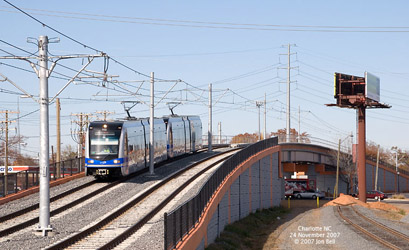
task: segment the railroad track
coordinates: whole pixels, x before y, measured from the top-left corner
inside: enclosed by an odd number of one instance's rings
[[[105,216],[99,221],[80,232],[58,242],[45,249],[111,249],[124,241],[136,232],[152,218],[186,187],[192,182],[210,169],[224,161],[230,156],[232,152],[240,149],[233,149],[207,158],[191,165],[173,174],[151,186],[142,193],[129,200],[115,211]],[[169,189],[164,187],[172,181],[178,183],[176,188],[172,189],[171,195]],[[204,163],[214,159],[214,158],[220,158],[206,167],[202,167]],[[193,176],[187,177],[187,172],[196,168],[196,172]],[[181,176],[184,176],[187,180],[180,181]],[[152,205],[153,200],[158,202]],[[231,153],[226,156],[223,155]],[[151,204],[144,204],[150,202]]]
[[[29,215],[34,213],[35,210],[39,209],[39,203],[33,205],[15,212],[9,214],[4,216],[0,217],[0,223],[2,223],[3,229],[0,226],[0,237],[6,236],[26,228],[34,225],[38,223],[39,219],[38,215]],[[150,170],[146,168],[138,171],[128,176],[122,178],[118,180],[114,181],[92,191],[87,194],[82,196],[59,207],[50,211],[50,217],[57,215],[71,208],[92,198],[101,193],[133,178],[145,173]],[[101,182],[95,180],[72,189],[65,192],[54,197],[50,198],[50,205],[77,192],[81,191],[92,186]],[[182,156],[176,157],[169,160],[160,163],[154,168],[159,168],[171,162],[190,156],[191,155],[184,155]],[[206,149],[201,149],[197,153],[205,152]],[[14,223],[10,220],[14,220],[18,223]]]
[[[395,230],[367,217],[360,213],[354,208],[351,206],[338,206],[337,210],[342,219],[367,236],[375,240],[386,247],[390,249],[409,249],[409,236]]]

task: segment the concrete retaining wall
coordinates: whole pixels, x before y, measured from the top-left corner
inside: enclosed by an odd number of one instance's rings
[[[227,179],[222,186],[216,193],[210,202],[199,225],[189,235],[177,249],[204,249],[207,245],[213,243],[223,230],[225,226],[247,216],[256,210],[275,206],[279,206],[281,201],[284,197],[284,184],[283,180],[280,176],[279,147],[277,146],[258,153],[238,166],[234,172]]]

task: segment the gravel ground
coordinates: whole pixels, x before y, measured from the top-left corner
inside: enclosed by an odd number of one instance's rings
[[[276,234],[279,234],[273,247],[266,248],[267,244],[264,249],[347,249],[383,249],[385,248],[358,234],[339,217],[334,207],[329,206],[317,209],[313,209],[305,212],[299,215],[294,219],[290,221],[286,227]]]
[[[408,214],[400,220],[402,221],[400,222],[407,223],[409,224],[409,214]]]
[[[373,210],[364,208],[364,207],[359,206],[355,206],[355,207],[357,210],[359,212],[371,219],[375,220],[380,223],[404,234],[409,235],[409,224],[402,221],[395,221],[384,219],[374,214]]]
[[[46,237],[42,237],[34,234],[34,228],[21,231],[0,239],[0,249],[40,249],[50,245],[72,234],[77,232],[82,228],[96,221],[101,216],[116,208],[117,205],[122,203],[164,177],[180,169],[189,164],[209,156],[209,153],[202,153],[175,162],[156,170],[154,176],[144,175],[133,179],[121,184],[116,188],[112,189],[101,197],[85,205],[79,205],[64,215],[50,218],[53,229],[53,235]],[[157,249],[149,245],[156,242],[146,242],[141,244],[150,249]],[[32,204],[38,201],[38,193],[34,200],[30,202]],[[13,202],[15,207],[20,205],[17,203]],[[14,207],[8,204],[7,207]],[[23,199],[29,199],[28,197]],[[70,184],[65,184],[69,186]]]
[[[39,203],[39,193],[36,193],[29,195],[19,199],[0,205],[0,217],[17,211],[33,205]],[[87,177],[79,178],[71,181],[51,188],[50,191],[50,198],[60,194],[78,186],[85,184],[94,180],[94,177],[88,176]]]
[[[172,202],[166,206],[159,212],[157,216],[153,217],[146,226],[145,226],[128,240],[118,246],[116,249],[136,249],[140,250],[163,249],[164,247],[164,222],[163,215],[165,212],[169,212],[176,208],[188,200],[195,195],[200,190],[202,186],[207,180],[209,175],[210,175],[218,168],[216,167],[207,171],[203,176],[203,178],[199,178],[193,182],[184,190],[180,194],[176,196]]]

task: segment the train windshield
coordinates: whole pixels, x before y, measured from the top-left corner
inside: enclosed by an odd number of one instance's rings
[[[108,160],[118,158],[119,144],[119,139],[121,131],[119,130],[108,130],[106,131],[97,129],[93,129],[90,133],[90,148],[89,153],[91,158],[102,160]]]

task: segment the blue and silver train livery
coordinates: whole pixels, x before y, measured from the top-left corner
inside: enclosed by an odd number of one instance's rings
[[[112,122],[100,121],[91,122],[88,128],[86,140],[85,152],[86,156],[85,163],[85,167],[86,175],[92,175],[98,177],[121,176],[125,176],[143,168],[149,167],[149,142],[150,138],[149,134],[150,128],[149,119],[134,119],[132,120],[116,121]],[[154,163],[156,163],[184,154],[196,151],[202,147],[202,125],[199,116],[169,116],[154,119]]]

